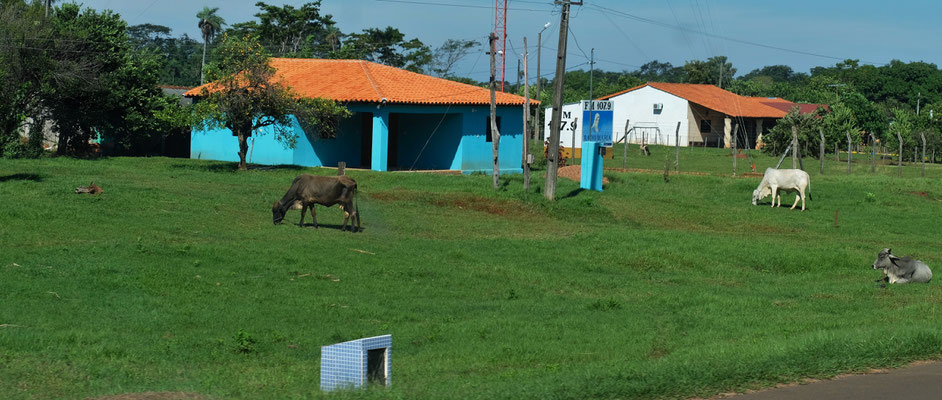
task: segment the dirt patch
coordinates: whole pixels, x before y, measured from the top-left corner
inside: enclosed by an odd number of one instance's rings
[[[448,196],[434,200],[433,204],[440,207],[452,207],[482,212],[497,215],[505,215],[512,209],[513,205],[508,202],[490,199],[478,196],[459,195],[461,196]]]
[[[558,176],[566,178],[577,182],[581,181],[581,165],[570,165],[558,169]],[[609,184],[610,182],[608,178],[603,176],[602,181],[603,184]]]
[[[145,392],[141,393],[132,393],[99,397],[89,397],[84,400],[207,400],[209,397],[194,393],[178,392]]]
[[[916,192],[910,192],[911,194],[923,197],[928,199],[930,197],[928,193],[923,191],[920,191]]]
[[[429,204],[439,207],[475,211],[504,216],[527,215],[531,216],[537,213],[530,207],[515,201],[496,199],[465,193],[433,193],[400,189],[395,190],[369,193],[371,198],[385,202],[395,202],[399,201]]]

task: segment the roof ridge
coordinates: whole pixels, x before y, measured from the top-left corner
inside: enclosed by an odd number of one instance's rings
[[[380,99],[380,101],[386,98],[377,86],[377,85],[367,67],[366,66],[367,61],[360,60],[359,66],[360,65],[369,83]]]

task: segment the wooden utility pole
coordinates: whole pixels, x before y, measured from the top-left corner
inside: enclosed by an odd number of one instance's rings
[[[820,147],[819,145],[820,150],[819,154],[820,166],[820,174],[824,175],[824,164],[825,142],[825,137],[823,132],[823,128],[819,128],[820,142]]]
[[[733,123],[733,129],[731,137],[732,143],[733,172],[733,176],[737,176],[737,149],[738,123]]]
[[[679,172],[679,131],[681,124],[679,120],[675,131],[675,172]]]
[[[792,130],[793,135],[792,142],[792,169],[797,168],[798,138],[797,140],[797,126],[792,125]]]
[[[529,192],[530,184],[530,152],[529,148],[530,136],[528,132],[528,128],[530,109],[529,85],[527,60],[528,58],[527,39],[525,36],[523,39],[524,46],[523,63],[524,85],[524,91],[525,101],[523,109],[523,159],[524,181],[524,190]]]
[[[626,123],[625,127],[623,141],[624,139],[623,158],[623,169],[627,169],[627,158],[629,142],[629,138],[628,138],[630,130],[629,129],[630,120],[626,118]]]
[[[845,133],[847,138],[848,144],[848,149],[847,170],[847,174],[851,174],[851,166],[852,144],[852,139],[849,131],[848,129]]]
[[[491,136],[493,148],[493,186],[495,190],[499,188],[499,144],[500,136],[496,120],[496,84],[495,80],[496,70],[496,44],[497,36],[493,33],[489,34],[490,50],[490,120]]]
[[[520,86],[521,68],[521,61],[522,60],[518,59],[517,68],[516,88],[516,90],[519,90]]]
[[[875,156],[877,151],[876,146],[875,137],[872,133],[870,134],[871,140],[871,173],[875,173]]]
[[[926,153],[925,155],[926,143],[925,132],[923,131],[924,132],[920,132],[922,143],[922,169],[921,176],[925,178],[925,165]]]
[[[898,177],[901,177],[902,171],[902,158],[903,154],[902,147],[903,149],[903,144],[901,136],[901,134],[898,129],[897,131],[897,135],[899,143],[898,160]]]
[[[561,5],[559,41],[557,48],[557,62],[554,80],[554,96],[550,130],[550,137],[547,161],[546,182],[544,196],[550,200],[555,200],[555,196],[559,161],[560,124],[562,111],[562,101],[566,59],[566,51],[568,35],[568,23],[571,4],[581,5],[583,2],[574,3],[570,0],[557,0],[556,3]]]
[[[536,77],[537,81],[536,92],[536,96],[537,100],[541,100],[541,85],[542,79],[540,74],[541,58],[541,51],[542,43],[541,39],[542,31],[546,29],[549,25],[548,22],[538,34],[537,59],[537,64]],[[542,135],[544,125],[541,119],[541,110],[544,105],[542,103],[537,107],[535,117],[533,124],[533,132],[534,136],[538,135]],[[541,127],[538,132],[537,126]]]

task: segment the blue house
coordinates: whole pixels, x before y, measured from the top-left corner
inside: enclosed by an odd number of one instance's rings
[[[344,161],[348,167],[369,168],[376,171],[401,170],[459,170],[465,173],[477,171],[493,171],[489,110],[490,94],[488,89],[420,74],[367,61],[272,58],[271,65],[277,70],[275,79],[280,79],[296,93],[304,97],[332,99],[344,105],[352,112],[352,116],[339,121],[339,128],[334,136],[328,137],[309,127],[305,122],[294,119],[289,128],[297,139],[293,149],[276,139],[273,126],[252,133],[246,162],[271,165],[284,164],[333,167]],[[496,118],[500,134],[499,163],[501,173],[522,172],[523,97],[498,92]],[[230,161],[238,161],[238,140],[228,129],[193,130],[191,141],[191,158]],[[202,86],[186,92],[187,97],[199,97]]]

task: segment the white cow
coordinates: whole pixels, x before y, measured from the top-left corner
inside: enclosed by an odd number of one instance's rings
[[[758,187],[753,193],[752,205],[757,205],[758,201],[771,194],[772,196],[772,207],[775,207],[776,197],[778,200],[778,205],[781,206],[781,196],[780,192],[797,192],[795,202],[791,208],[794,209],[797,205],[800,198],[802,205],[802,211],[805,211],[805,204],[806,190],[810,188],[810,177],[805,171],[798,169],[784,169],[780,170],[772,168],[768,168],[765,172],[763,178]]]

